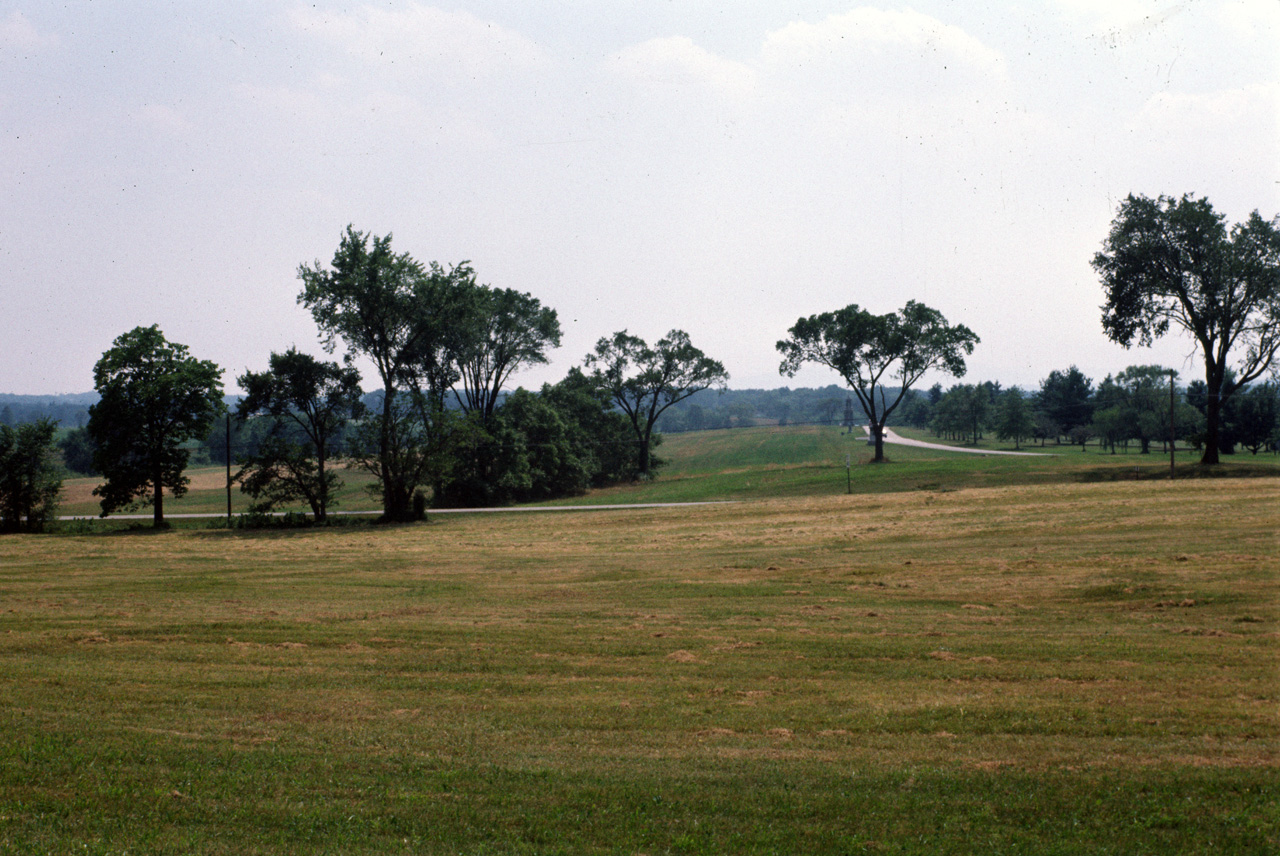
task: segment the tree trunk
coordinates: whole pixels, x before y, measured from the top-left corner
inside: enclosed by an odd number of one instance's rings
[[[884,461],[884,454],[883,447],[884,443],[883,436],[883,425],[878,425],[871,422],[871,430],[873,435],[875,447],[875,453],[873,462],[880,463]]]
[[[383,415],[380,430],[379,467],[382,485],[384,517],[395,521],[394,510],[395,501],[392,474],[391,426],[393,393],[384,379]]]
[[[649,471],[651,463],[650,446],[651,435],[647,432],[640,437],[639,450],[638,466],[640,474],[645,477],[649,476]]]
[[[153,528],[160,529],[165,528],[165,523],[163,517],[163,502],[162,469],[158,463],[154,467],[153,476],[154,491],[153,498]]]
[[[384,519],[388,522],[412,522],[414,518],[410,493],[397,485],[385,485],[384,490]]]
[[[1213,465],[1219,463],[1219,447],[1221,404],[1221,392],[1223,381],[1221,373],[1211,368],[1207,373],[1206,382],[1207,399],[1206,406],[1206,439],[1204,452],[1201,461],[1201,465]]]
[[[325,522],[327,510],[327,485],[325,481],[325,455],[323,445],[317,444],[317,471],[319,482],[318,503],[313,509],[313,515],[315,523],[321,523]]]

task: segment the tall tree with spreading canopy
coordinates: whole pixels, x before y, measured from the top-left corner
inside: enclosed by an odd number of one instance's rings
[[[89,409],[88,431],[96,446],[93,465],[106,481],[93,491],[101,500],[102,516],[140,502],[152,504],[154,527],[164,528],[163,501],[165,488],[177,498],[185,494],[189,480],[183,473],[188,461],[188,452],[180,444],[207,436],[214,419],[226,409],[222,400],[221,370],[214,362],[193,358],[185,345],[168,342],[157,325],[137,328],[118,337],[94,368],[95,387],[101,399]]]
[[[458,426],[457,441],[450,448],[448,473],[434,484],[434,502],[438,505],[490,505],[529,495],[529,449],[525,448],[523,434],[502,417],[507,405],[499,406],[504,387],[516,371],[531,365],[546,364],[546,351],[559,345],[561,332],[556,312],[528,294],[474,283],[460,297],[459,321],[455,330],[457,346],[453,359],[457,379],[453,386],[454,398],[465,417]]]
[[[1266,221],[1255,210],[1245,222],[1227,227],[1225,218],[1205,199],[1186,194],[1180,199],[1129,195],[1121,205],[1102,248],[1091,261],[1107,292],[1101,321],[1108,337],[1128,348],[1136,342],[1146,347],[1175,327],[1193,336],[1203,355],[1207,393],[1206,440],[1202,464],[1218,464],[1222,409],[1227,399],[1239,388],[1270,370],[1280,349],[1280,216]],[[1235,381],[1228,380],[1228,370],[1234,368]]]
[[[358,459],[377,477],[386,520],[405,521],[413,519],[412,498],[417,487],[429,483],[437,474],[441,427],[447,420],[444,395],[458,377],[453,364],[464,322],[465,296],[474,286],[474,275],[467,262],[447,269],[435,263],[425,267],[407,253],[396,253],[391,248],[392,235],[372,236],[348,226],[328,269],[318,262],[299,267],[298,275],[304,286],[297,300],[309,310],[320,329],[326,351],[333,352],[341,339],[351,351],[373,361],[383,385],[382,411],[366,424],[373,449]]]
[[[561,334],[557,313],[529,294],[509,289],[497,289],[487,286],[477,286],[469,292],[459,352],[455,357],[460,380],[455,388],[460,406],[486,424],[492,419],[502,389],[513,373],[525,367],[547,363],[547,349],[559,347]]]
[[[784,357],[779,372],[792,378],[804,363],[811,362],[827,366],[841,375],[855,394],[867,418],[875,445],[875,462],[883,462],[884,424],[911,387],[930,371],[941,371],[960,378],[966,371],[964,356],[970,354],[980,338],[964,325],[950,325],[939,311],[910,300],[899,313],[873,314],[853,303],[840,310],[800,318],[789,331],[790,338],[777,342],[776,348]],[[886,391],[886,381],[892,381],[897,389],[891,400]]]
[[[243,457],[237,478],[245,491],[260,501],[263,510],[301,499],[310,504],[316,522],[324,522],[341,480],[326,466],[348,421],[362,412],[360,374],[353,366],[321,361],[292,347],[284,353],[271,353],[268,372],[247,372],[237,379],[245,394],[236,411],[241,424],[256,416],[270,419],[270,431],[255,453]]]
[[[608,393],[630,420],[638,447],[637,470],[642,477],[649,476],[652,463],[651,450],[654,440],[654,424],[666,409],[704,389],[725,386],[729,376],[721,363],[708,357],[691,343],[687,333],[674,328],[652,347],[638,337],[630,335],[624,330],[598,340],[594,352],[586,356],[585,365],[598,385]]]

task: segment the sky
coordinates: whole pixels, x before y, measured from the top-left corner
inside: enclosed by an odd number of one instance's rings
[[[1096,381],[1136,363],[1176,367],[1185,381],[1204,374],[1191,340],[1175,336],[1128,352],[1106,339],[1100,321],[1104,293],[1090,264],[1126,194],[1204,196],[1231,222],[1280,214],[1280,0],[1034,0],[894,3],[670,0],[459,0],[452,2],[33,2],[0,0],[0,392],[44,395],[91,391],[93,365],[119,334],[149,324],[225,369],[224,385],[290,347],[323,355],[314,321],[297,301],[299,265],[330,261],[348,223],[425,262],[471,262],[481,283],[528,292],[558,312],[564,338],[547,363],[514,376],[529,389],[560,379],[604,337],[622,329],[653,342],[675,327],[728,369],[732,389],[821,386],[841,380],[821,366],[781,377],[775,344],[800,317],[856,304],[879,315],[919,300],[980,336],[963,380],[1035,388],[1049,372],[1075,365]],[[381,385],[367,362],[365,389]]]

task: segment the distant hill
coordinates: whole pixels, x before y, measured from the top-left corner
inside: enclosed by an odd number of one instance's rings
[[[12,406],[51,405],[70,405],[86,407],[96,402],[99,397],[98,392],[89,392],[53,395],[23,395],[0,393],[0,407],[8,403]]]
[[[43,418],[55,419],[63,427],[75,428],[84,425],[88,419],[88,408],[100,398],[96,392],[60,395],[20,395],[0,393],[0,423],[14,425]]]
[[[88,408],[99,400],[97,391],[57,395],[23,395],[0,393],[0,424],[15,425],[44,418],[54,419],[62,428],[78,428],[88,423]],[[241,396],[225,396],[224,400],[229,408],[234,408]]]

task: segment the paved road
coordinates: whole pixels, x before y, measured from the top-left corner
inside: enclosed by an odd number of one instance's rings
[[[887,427],[884,431],[886,443],[951,452],[985,455],[1030,456],[1056,456],[1051,453],[1040,453],[1016,451],[1001,451],[967,448],[921,441],[901,437]],[[863,429],[870,438],[869,426],[863,425]]]

